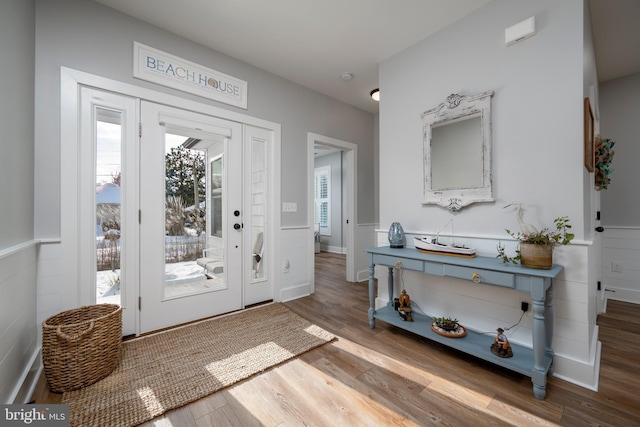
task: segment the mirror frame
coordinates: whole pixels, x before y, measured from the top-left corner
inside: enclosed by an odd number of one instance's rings
[[[457,94],[450,94],[445,101],[433,109],[425,111],[421,116],[423,125],[424,194],[423,205],[436,204],[455,212],[472,203],[481,202],[494,202],[492,195],[491,170],[491,99],[494,94],[493,90],[474,96],[465,96]],[[483,172],[482,185],[474,188],[461,188],[438,190],[432,188],[431,146],[432,130],[434,126],[441,125],[445,122],[480,114],[483,149],[481,162],[483,166]]]

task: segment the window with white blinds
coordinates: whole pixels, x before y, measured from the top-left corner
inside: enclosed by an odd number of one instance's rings
[[[314,169],[314,222],[319,225],[321,235],[330,235],[331,223],[330,219],[331,205],[331,196],[330,192],[331,184],[331,170],[330,166],[324,166]]]

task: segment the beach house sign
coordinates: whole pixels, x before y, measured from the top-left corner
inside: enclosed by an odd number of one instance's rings
[[[186,92],[245,109],[247,109],[247,82],[155,49],[134,41],[134,62],[133,77]]]

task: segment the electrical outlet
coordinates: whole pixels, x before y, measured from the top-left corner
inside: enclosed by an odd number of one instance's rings
[[[612,261],[611,266],[612,272],[616,272],[621,273],[623,272],[623,266],[621,262],[616,261]]]
[[[521,309],[523,312],[527,312],[529,308],[529,303],[524,301],[522,301],[521,304]]]
[[[283,273],[288,273],[290,268],[290,263],[288,259],[285,259],[283,262]]]

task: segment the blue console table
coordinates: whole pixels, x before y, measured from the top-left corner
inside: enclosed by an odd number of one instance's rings
[[[500,259],[485,257],[465,258],[424,253],[414,248],[400,248],[379,247],[367,249],[369,269],[369,304],[368,316],[371,329],[375,327],[375,318],[395,326],[491,362],[495,364],[531,377],[535,397],[543,400],[545,396],[547,376],[552,372],[553,352],[551,344],[553,332],[552,286],[554,278],[564,269],[559,265],[555,265],[549,270],[541,270],[531,269],[511,264],[504,264]],[[478,286],[498,286],[510,289],[529,292],[531,296],[533,317],[532,326],[532,348],[525,347],[512,343],[514,356],[510,358],[501,358],[493,354],[490,350],[493,339],[487,335],[478,333],[467,329],[467,336],[460,338],[447,338],[433,332],[431,328],[432,318],[426,315],[412,312],[413,322],[404,321],[393,308],[394,290],[394,269],[403,269],[421,272],[430,275],[459,279],[469,281]],[[376,264],[388,267],[388,302],[386,306],[376,310],[375,305],[375,281],[374,272]]]

